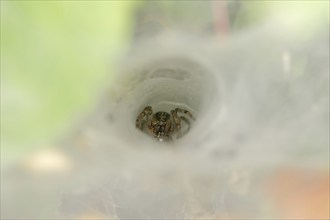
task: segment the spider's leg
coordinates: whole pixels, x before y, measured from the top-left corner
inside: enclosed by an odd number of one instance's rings
[[[171,121],[171,116],[166,122],[165,129],[164,133],[167,134],[171,133],[171,126],[172,122]]]
[[[149,127],[150,129],[152,121],[152,117],[149,116],[152,116],[153,113],[152,108],[151,111],[147,114],[146,118],[147,117],[146,121],[148,129]]]
[[[144,120],[146,115],[145,114],[144,112],[141,112],[138,116],[135,123],[136,127],[142,130],[143,130],[143,127],[145,120]]]
[[[195,121],[195,119],[192,114],[188,111],[180,108],[175,108],[177,109],[173,110],[173,115],[176,117],[173,117],[178,119],[175,121],[178,121],[180,125],[180,128],[178,129],[178,133],[177,137],[179,138],[181,137],[189,131],[191,126],[190,120],[187,118],[188,117],[191,119],[194,121]],[[181,127],[181,120],[188,124],[188,129],[184,132],[182,132]],[[186,118],[185,116],[178,116],[178,113],[181,113],[186,115]]]
[[[171,121],[173,121],[172,119],[173,117],[171,116],[166,120],[165,125],[164,133],[166,137],[166,139],[170,139],[168,138],[171,137],[172,132],[173,132],[175,127],[173,125],[175,124]]]
[[[174,111],[182,113],[188,116],[193,120],[195,121],[196,120],[191,113],[187,110],[182,109],[180,108],[176,108]]]
[[[141,130],[143,130],[145,122],[149,123],[150,119],[150,117],[148,116],[152,115],[153,111],[152,112],[152,108],[151,106],[147,106],[138,116],[135,123],[136,127],[140,129]]]
[[[178,133],[177,137],[181,137],[180,132],[181,134],[181,119],[178,117],[177,112],[176,110],[172,110],[171,113],[173,121],[174,121],[175,127],[173,126],[172,132],[176,130]]]
[[[173,110],[171,112],[172,117],[174,121],[175,126],[174,130],[180,130],[181,128],[181,121],[177,114],[177,111]]]
[[[186,123],[187,123],[188,127],[187,133],[190,129],[191,123],[190,122],[186,117],[182,116],[180,116],[180,119]]]

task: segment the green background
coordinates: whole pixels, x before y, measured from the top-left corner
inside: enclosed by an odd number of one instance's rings
[[[113,66],[111,62],[119,51],[129,42],[133,23],[132,13],[138,2],[123,1],[119,2],[113,1],[104,1],[98,2],[84,1],[1,1],[1,147],[3,160],[9,161],[35,148],[43,147],[51,143],[51,139],[61,135],[76,120],[83,114],[87,112],[100,87],[112,72]]]

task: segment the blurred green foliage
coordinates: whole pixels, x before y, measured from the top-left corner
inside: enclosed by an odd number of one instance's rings
[[[1,137],[2,159],[8,161],[18,157],[35,148],[49,144],[50,140],[67,128],[79,114],[86,112],[89,105],[95,97],[100,86],[112,69],[110,62],[117,54],[130,40],[133,25],[132,18],[135,7],[140,3],[137,1],[1,1]]]

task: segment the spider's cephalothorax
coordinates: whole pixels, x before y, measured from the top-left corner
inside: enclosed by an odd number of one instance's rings
[[[136,127],[142,130],[146,127],[150,134],[155,137],[159,141],[172,140],[172,135],[177,131],[177,137],[181,137],[183,135],[181,131],[181,121],[183,121],[187,124],[188,128],[186,132],[190,130],[190,121],[184,115],[178,116],[178,113],[181,113],[189,117],[190,119],[195,120],[191,113],[186,110],[178,108],[172,110],[170,114],[166,112],[160,111],[154,114],[151,106],[147,106],[137,117],[136,122]]]

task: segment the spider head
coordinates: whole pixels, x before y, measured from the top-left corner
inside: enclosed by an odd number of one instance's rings
[[[151,127],[150,129],[153,135],[159,139],[160,141],[164,140],[165,137],[168,136],[170,121],[170,116],[168,113],[164,112],[157,112],[157,113],[153,115],[151,122]]]

